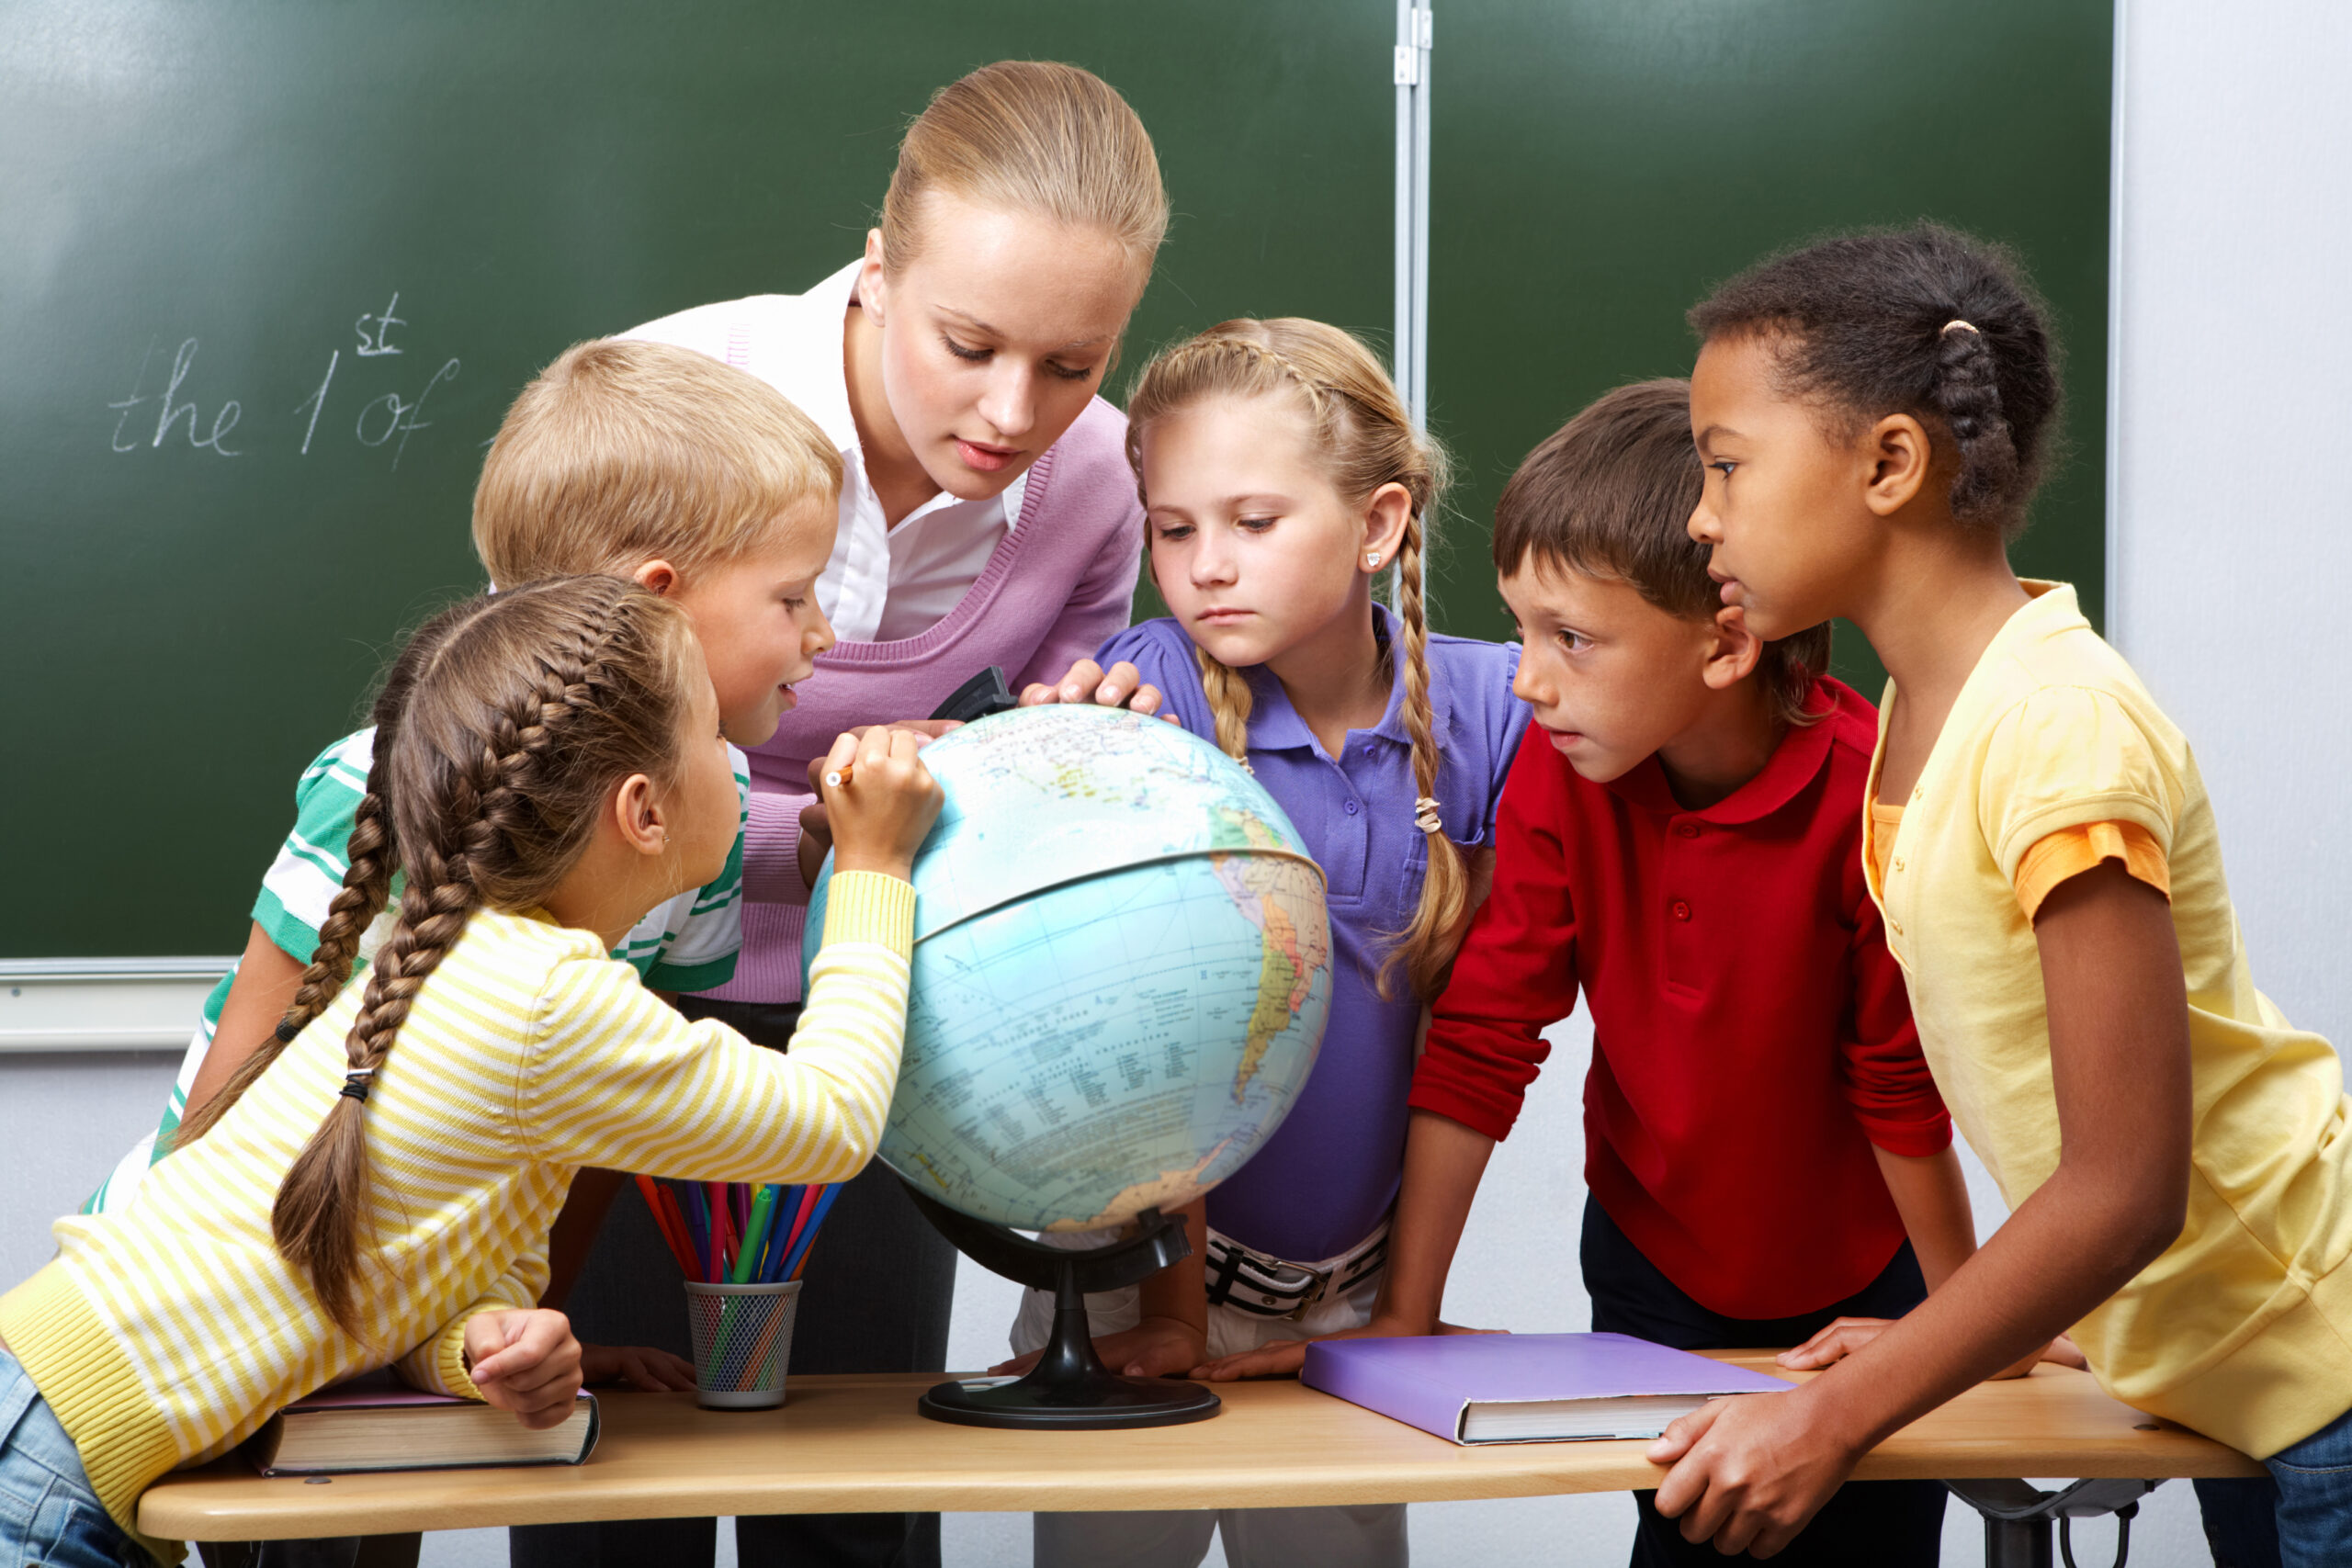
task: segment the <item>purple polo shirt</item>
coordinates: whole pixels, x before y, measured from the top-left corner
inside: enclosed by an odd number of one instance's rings
[[[1211,1225],[1242,1244],[1293,1261],[1317,1263],[1364,1239],[1390,1208],[1399,1186],[1420,1004],[1400,983],[1397,999],[1384,1002],[1376,987],[1379,967],[1418,906],[1429,846],[1413,821],[1416,797],[1400,665],[1385,716],[1374,729],[1350,731],[1340,757],[1328,754],[1263,667],[1245,671],[1254,694],[1248,750],[1256,779],[1286,812],[1326,874],[1333,949],[1332,1001],[1318,1062],[1288,1117],[1258,1153],[1207,1200]],[[1447,836],[1474,851],[1490,843],[1498,800],[1529,715],[1510,693],[1519,648],[1433,634],[1428,642],[1433,732],[1442,760],[1435,790]],[[1167,697],[1167,708],[1188,730],[1214,740],[1215,728],[1190,638],[1171,618],[1134,626],[1103,644],[1099,662],[1129,661]],[[1376,607],[1376,632],[1389,643],[1402,634],[1395,615]]]

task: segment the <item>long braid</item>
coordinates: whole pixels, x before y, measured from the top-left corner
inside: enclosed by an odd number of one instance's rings
[[[1441,757],[1433,734],[1428,664],[1422,517],[1417,508],[1408,519],[1397,561],[1399,612],[1403,628],[1405,692],[1402,714],[1409,738],[1416,788],[1416,824],[1425,835],[1429,860],[1417,908],[1384,964],[1379,980],[1384,998],[1391,992],[1395,975],[1401,968],[1414,995],[1433,998],[1459,948],[1468,913],[1469,872],[1460,848],[1445,832],[1435,794]]]
[[[306,1271],[325,1311],[347,1334],[364,1338],[355,1295],[369,1177],[364,1111],[417,996],[479,909],[520,885],[545,887],[584,843],[597,800],[564,776],[577,761],[565,744],[582,715],[610,719],[631,701],[630,684],[613,666],[614,644],[670,610],[644,591],[617,579],[584,578],[543,584],[492,603],[501,608],[558,588],[582,604],[572,619],[531,639],[532,673],[472,716],[473,733],[449,733],[448,715],[438,715],[440,734],[418,738],[411,722],[396,766],[413,771],[423,751],[440,758],[434,787],[402,787],[392,797],[407,879],[397,923],[370,968],[360,1009],[345,1043],[346,1075],[338,1097],[288,1172],[272,1210],[273,1235],[281,1256]],[[674,746],[674,716],[639,724]],[[551,802],[568,792],[572,810],[550,810]],[[492,613],[485,604],[470,619]]]
[[[1204,691],[1213,715],[1217,746],[1247,771],[1254,773],[1248,760],[1248,726],[1255,699],[1246,678],[1238,671],[1215,659],[1207,650],[1195,645],[1196,660],[1203,675]]]

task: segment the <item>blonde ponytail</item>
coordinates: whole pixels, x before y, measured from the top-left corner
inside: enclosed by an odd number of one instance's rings
[[[1338,327],[1297,318],[1227,321],[1157,355],[1141,374],[1129,401],[1126,450],[1141,487],[1141,434],[1156,420],[1215,398],[1294,397],[1304,403],[1314,443],[1340,494],[1358,503],[1391,482],[1406,489],[1411,504],[1397,564],[1405,697],[1401,713],[1410,739],[1416,791],[1415,821],[1428,840],[1429,862],[1416,911],[1394,941],[1379,977],[1383,995],[1389,995],[1399,971],[1415,996],[1433,997],[1457,952],[1469,914],[1469,872],[1462,849],[1444,833],[1436,798],[1442,760],[1433,732],[1425,595],[1426,530],[1448,479],[1443,450],[1415,427],[1392,381],[1367,346]],[[1245,764],[1251,695],[1246,678],[1195,647],[1220,749]]]

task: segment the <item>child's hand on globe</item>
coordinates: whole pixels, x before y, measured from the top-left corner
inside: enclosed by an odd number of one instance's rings
[[[820,784],[833,840],[836,871],[870,871],[910,880],[913,858],[939,813],[943,793],[917,753],[927,739],[907,728],[869,728],[861,734],[841,734],[828,753]]]
[[[1145,716],[1160,712],[1164,694],[1157,688],[1143,682],[1135,664],[1125,661],[1117,662],[1106,673],[1094,660],[1080,659],[1056,682],[1034,682],[1023,689],[1017,701],[1022,707],[1058,703],[1091,703],[1112,707],[1125,707]],[[1172,714],[1160,715],[1170,722],[1178,722]]]
[[[1236,1381],[1243,1379],[1295,1376],[1303,1365],[1308,1339],[1276,1341],[1191,1369],[1190,1376],[1205,1381]],[[1509,1331],[1477,1329],[1440,1322],[1433,1326],[1376,1314],[1365,1326],[1315,1337],[1329,1339],[1358,1337],[1408,1337],[1443,1335],[1501,1333]]]

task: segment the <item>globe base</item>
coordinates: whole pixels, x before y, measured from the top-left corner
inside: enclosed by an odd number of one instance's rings
[[[1103,1429],[1174,1425],[1205,1419],[1218,1413],[1220,1398],[1205,1386],[1174,1380],[1127,1378],[1099,1371],[1093,1376],[1046,1382],[1035,1374],[1009,1382],[995,1379],[944,1382],[919,1398],[919,1413],[933,1420],[978,1427],[1072,1430]]]
[[[1102,1247],[1077,1251],[1050,1247],[940,1204],[911,1181],[904,1187],[919,1210],[957,1247],[990,1270],[1035,1289],[1053,1291],[1057,1300],[1053,1328],[1036,1366],[1023,1377],[950,1381],[935,1385],[918,1400],[919,1413],[934,1420],[971,1426],[1072,1430],[1168,1426],[1209,1418],[1222,1406],[1218,1396],[1204,1385],[1176,1380],[1128,1378],[1109,1372],[1093,1350],[1085,1304],[1085,1292],[1122,1289],[1192,1253],[1182,1217],[1145,1209],[1134,1221],[1135,1234]]]

